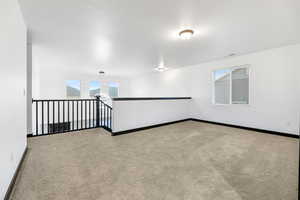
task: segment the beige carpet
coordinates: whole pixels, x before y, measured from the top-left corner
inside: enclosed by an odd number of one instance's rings
[[[103,130],[99,129],[29,139],[29,150],[23,166],[11,199],[16,200],[170,200],[297,200],[298,170],[298,139],[271,135],[238,129],[197,122],[188,121],[176,124],[119,136],[112,137]]]

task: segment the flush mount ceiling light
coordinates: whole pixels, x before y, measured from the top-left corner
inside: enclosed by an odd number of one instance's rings
[[[153,69],[159,72],[163,72],[167,70],[168,70],[168,68],[164,66],[160,65],[162,66],[155,67],[157,68]]]
[[[179,37],[184,40],[186,40],[191,39],[192,35],[193,37],[194,31],[190,29],[185,29],[187,30],[184,30],[180,32],[179,33]]]

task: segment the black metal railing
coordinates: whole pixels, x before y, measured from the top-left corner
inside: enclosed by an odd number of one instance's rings
[[[49,99],[33,100],[32,103],[33,114],[32,121],[33,121],[32,134],[28,136],[37,136],[69,132],[101,127],[109,131],[113,130],[112,129],[112,107],[108,105],[98,97],[94,99]]]

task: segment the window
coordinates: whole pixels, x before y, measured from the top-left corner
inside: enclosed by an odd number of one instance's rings
[[[237,68],[232,71],[232,96],[232,104],[248,104],[249,102],[249,77],[248,68]]]
[[[66,96],[69,97],[73,98],[74,97],[80,97],[81,93],[80,95],[80,81],[78,80],[67,80],[66,83]]]
[[[111,98],[118,97],[119,87],[118,83],[109,83],[109,95]]]
[[[91,81],[89,84],[89,96],[91,97],[95,97],[96,95],[100,95],[100,82],[98,81]]]
[[[217,70],[213,72],[214,84],[214,103],[217,104],[249,104],[249,70],[248,66],[239,66],[241,67],[236,67],[227,69],[223,69]]]
[[[229,104],[230,102],[230,70],[228,69],[221,69],[223,70],[218,70],[214,72],[214,80],[215,100],[215,104]]]

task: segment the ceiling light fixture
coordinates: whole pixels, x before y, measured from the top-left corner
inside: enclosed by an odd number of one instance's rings
[[[187,30],[184,30],[180,32],[179,33],[179,37],[184,40],[186,40],[191,39],[192,35],[193,37],[194,31],[190,29],[185,29]]]
[[[100,76],[101,75],[105,75],[105,72],[101,70],[101,71],[98,72]]]
[[[168,70],[168,68],[164,66],[161,65],[155,68],[155,70],[159,72],[163,72],[167,70]]]

